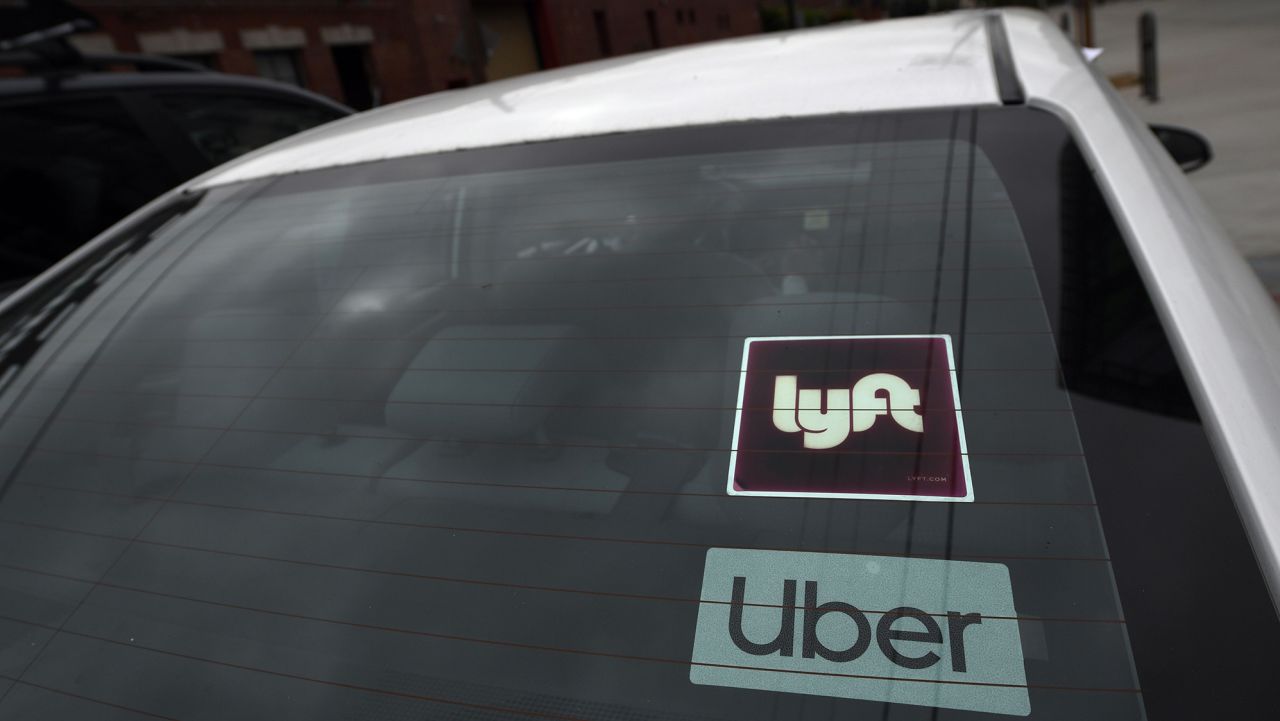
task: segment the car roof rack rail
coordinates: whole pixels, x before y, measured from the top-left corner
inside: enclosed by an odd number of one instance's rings
[[[0,20],[20,34],[0,36],[0,66],[19,67],[34,75],[61,75],[112,69],[113,66],[128,65],[140,72],[209,72],[208,68],[198,64],[177,59],[147,55],[118,53],[84,55],[70,40],[73,34],[99,29],[100,25],[97,19],[58,0],[12,12],[0,12]]]
[[[993,11],[985,14],[985,23],[997,87],[1001,102],[1005,105],[1019,105],[1025,103],[1025,95],[1017,73],[1002,15]]]
[[[31,65],[42,65],[54,68],[74,67],[82,62],[83,56],[67,39],[72,33],[94,29],[98,26],[97,22],[87,18],[75,18],[52,26],[28,32],[12,38],[0,39],[0,58],[9,55],[32,58]]]

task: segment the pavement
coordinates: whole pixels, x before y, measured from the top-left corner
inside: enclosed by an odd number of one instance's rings
[[[1184,126],[1207,136],[1216,155],[1209,165],[1187,176],[1242,252],[1274,293],[1280,291],[1280,0],[1112,0],[1094,9],[1095,44],[1105,50],[1096,62],[1109,77],[1139,71],[1138,16],[1149,9],[1157,16],[1159,99],[1155,104],[1141,98],[1138,86],[1119,89],[1139,115],[1150,122]]]

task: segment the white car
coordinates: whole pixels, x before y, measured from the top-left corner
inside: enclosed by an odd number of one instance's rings
[[[966,13],[775,34],[618,58],[411,100],[301,134],[211,171],[146,206],[3,302],[0,323],[0,718],[475,719],[1075,719],[1270,718],[1280,677],[1280,522],[1280,325],[1275,308],[1161,147],[1047,17],[1032,12]]]

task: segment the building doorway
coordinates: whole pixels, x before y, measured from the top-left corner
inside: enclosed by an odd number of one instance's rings
[[[378,105],[379,93],[373,81],[372,65],[368,45],[353,44],[331,46],[332,59],[339,79],[344,101],[347,105],[357,110],[366,110]]]
[[[537,71],[542,68],[531,13],[531,6],[523,2],[492,2],[473,5],[476,20],[479,24],[488,59],[485,71],[486,78],[491,81]]]

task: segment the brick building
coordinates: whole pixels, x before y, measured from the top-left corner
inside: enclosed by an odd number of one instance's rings
[[[759,0],[207,0],[197,3],[174,0],[76,0],[75,4],[101,20],[101,31],[77,36],[74,42],[88,52],[140,52],[181,58],[225,72],[264,76],[297,84],[361,109],[436,91],[614,55],[761,32]]]

